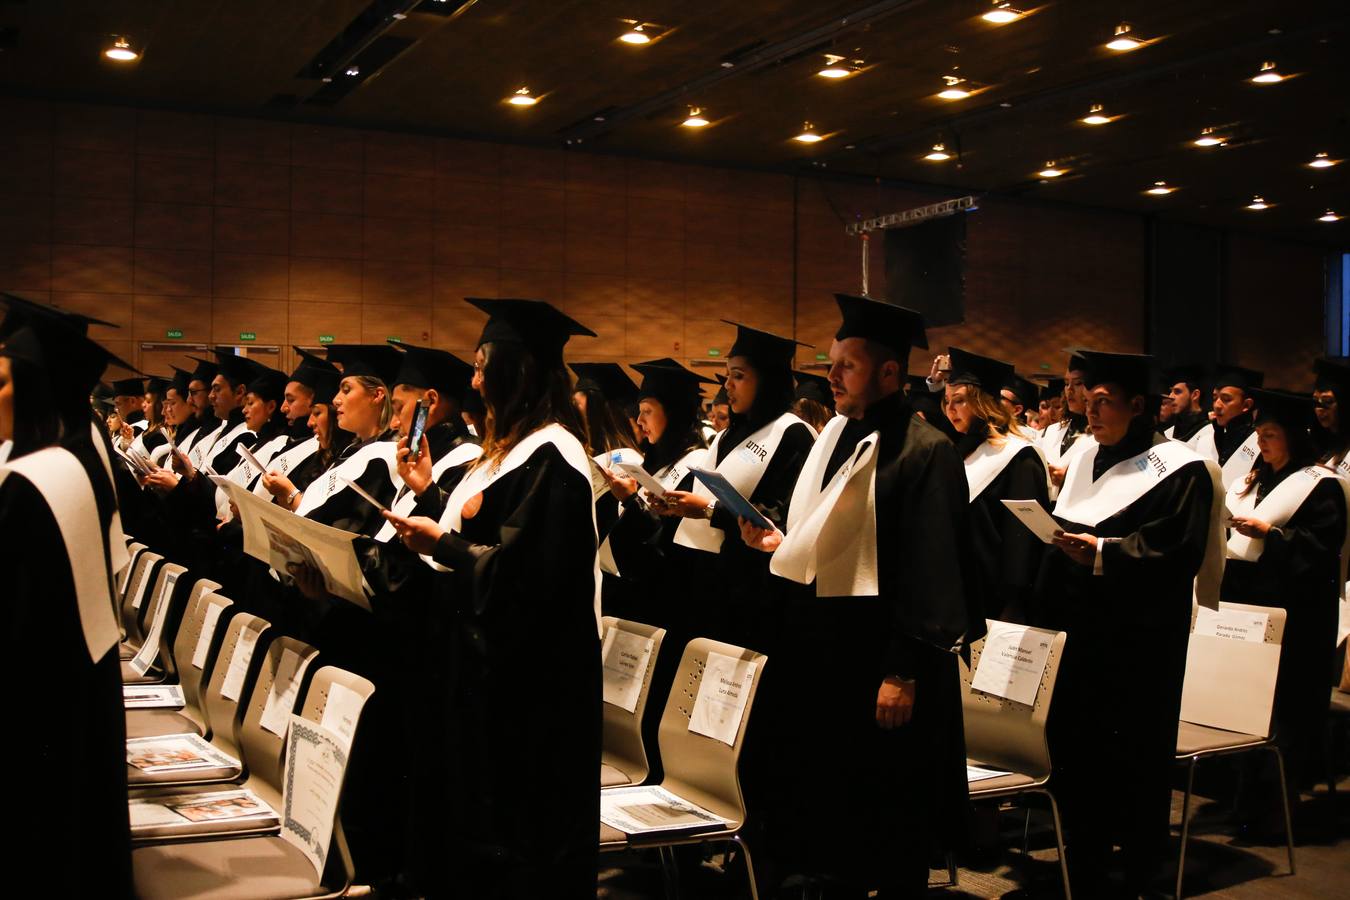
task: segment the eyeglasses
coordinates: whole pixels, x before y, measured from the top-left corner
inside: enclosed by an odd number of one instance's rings
[[[195,396],[202,393],[208,393],[208,388],[202,388],[194,390],[189,389],[189,396]]]
[[[1315,400],[1314,405],[1316,409],[1332,409],[1337,407],[1337,401],[1333,398]]]

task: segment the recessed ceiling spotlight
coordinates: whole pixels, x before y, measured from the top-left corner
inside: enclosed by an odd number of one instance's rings
[[[865,65],[865,61],[860,59],[852,59],[836,54],[825,54],[825,65],[816,74],[822,77],[836,80],[846,78],[861,71]]]
[[[1262,196],[1257,195],[1253,197],[1252,202],[1248,204],[1246,208],[1250,210],[1259,211],[1264,210],[1269,208],[1271,204],[1267,203]]]
[[[1138,49],[1146,42],[1132,34],[1132,26],[1128,23],[1120,23],[1115,28],[1113,38],[1105,45],[1107,49],[1118,52],[1126,52]]]
[[[930,152],[924,156],[925,160],[933,161],[937,162],[949,160],[951,156],[945,149],[945,145],[940,142],[934,144]]]
[[[1090,108],[1088,114],[1079,121],[1089,125],[1103,125],[1111,122],[1114,119],[1104,114],[1104,109],[1102,104],[1093,104]]]
[[[1272,61],[1262,62],[1259,72],[1250,79],[1253,83],[1260,84],[1271,84],[1281,82],[1286,77],[1277,72],[1276,63]]]
[[[1307,165],[1312,168],[1320,169],[1329,168],[1337,164],[1340,160],[1331,160],[1327,152],[1318,152],[1315,156]]]
[[[967,83],[965,79],[954,75],[943,75],[942,79],[945,86],[936,96],[946,100],[959,100],[968,98],[972,95],[972,91],[963,85]]]
[[[1173,192],[1177,189],[1169,185],[1164,180],[1158,180],[1144,192],[1150,195],[1159,196],[1167,195]]]
[[[345,74],[350,77],[355,77],[359,76],[360,72],[359,66],[355,65],[346,67]]]
[[[1193,145],[1204,148],[1205,147],[1221,146],[1225,143],[1225,139],[1215,133],[1214,127],[1204,127],[1197,138],[1192,141]]]
[[[1323,215],[1319,217],[1318,221],[1330,223],[1339,221],[1341,218],[1333,209],[1328,208]]]
[[[803,143],[811,144],[823,140],[823,137],[815,132],[815,127],[810,121],[806,121],[803,125],[802,131],[793,137],[793,140]]]
[[[622,34],[619,38],[620,41],[633,45],[643,45],[651,42],[651,37],[644,30],[643,25],[639,24],[633,26],[630,30]]]
[[[1048,179],[1058,178],[1065,174],[1066,170],[1057,166],[1055,161],[1051,160],[1046,162],[1044,168],[1037,173],[1040,177]]]
[[[690,106],[688,112],[688,117],[681,123],[683,127],[695,128],[701,128],[710,124],[708,119],[704,116],[702,108]]]
[[[114,35],[112,41],[104,50],[105,57],[120,62],[134,61],[140,57],[139,52],[132,48],[129,37],[121,35]]]
[[[535,105],[538,101],[538,97],[533,96],[529,88],[522,86],[506,99],[509,104],[523,107]]]
[[[981,18],[988,22],[999,25],[1011,23],[1025,15],[1024,11],[1013,7],[1010,2],[1000,2],[1000,0],[992,0],[993,8],[983,14]]]

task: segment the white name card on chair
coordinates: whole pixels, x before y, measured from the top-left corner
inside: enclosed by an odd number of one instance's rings
[[[153,611],[150,629],[143,643],[129,663],[130,668],[139,675],[145,675],[158,657],[162,632],[166,620],[178,574],[174,572],[166,574],[164,586]]]
[[[606,633],[602,649],[602,665],[603,701],[634,713],[646,677],[654,641],[650,638],[634,634],[612,626]]]
[[[194,650],[191,662],[194,667],[198,669],[204,668],[214,634],[221,615],[225,607],[205,600],[202,600],[208,604],[204,617],[201,629]]]
[[[1240,609],[1224,608],[1214,611],[1200,605],[1197,609],[1194,634],[1218,638],[1255,643],[1264,643],[1269,620],[1269,614]]]
[[[244,627],[239,635],[221,688],[221,695],[229,700],[237,701],[242,691],[243,686],[260,633],[252,627]]]
[[[710,651],[701,680],[699,691],[690,715],[689,730],[734,747],[757,666],[755,661],[741,659]]]
[[[321,878],[325,867],[347,759],[346,751],[340,738],[320,725],[298,715],[291,715],[284,769],[282,819],[282,837],[303,852]]]
[[[1033,705],[1049,658],[1054,632],[1000,621],[988,620],[984,647],[971,681],[973,689],[1029,706]]]
[[[292,650],[286,648],[282,654],[259,721],[260,725],[265,729],[280,737],[284,737],[294,708],[307,660]]]
[[[365,699],[362,695],[334,681],[329,687],[322,714],[320,725],[341,739],[344,748],[350,750],[351,743]]]
[[[151,565],[145,565],[142,570],[141,576],[136,585],[136,589],[132,601],[132,609],[139,609],[143,603],[150,579]]]

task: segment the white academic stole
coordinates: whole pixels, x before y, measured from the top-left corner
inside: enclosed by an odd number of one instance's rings
[[[96,663],[119,641],[120,633],[114,606],[111,575],[105,553],[91,557],[90,548],[103,546],[104,541],[94,491],[83,466],[73,454],[63,448],[49,447],[0,466],[0,485],[11,474],[18,475],[31,483],[43,497],[59,528],[73,581],[82,631],[91,660]]]
[[[194,469],[200,470],[210,457],[210,453],[215,446],[218,439],[225,429],[227,422],[222,420],[215,429],[204,434],[198,429],[196,438],[187,452],[188,457]]]
[[[0,464],[2,464],[8,460],[9,456],[12,451],[13,443],[11,440],[0,441]]]
[[[440,458],[432,462],[432,484],[436,483],[451,468],[469,463],[481,456],[482,448],[477,443],[465,442],[452,448]],[[391,512],[401,517],[408,517],[413,511],[419,496],[409,489],[398,497],[391,507]],[[387,521],[374,538],[377,542],[386,543],[396,535],[393,523]]]
[[[311,437],[276,455],[268,463],[268,472],[275,471],[285,475],[319,450],[319,442],[317,437]],[[266,498],[271,496],[269,492],[259,479],[252,489],[253,494]]]
[[[1052,512],[1054,516],[1065,521],[1091,527],[1127,508],[1155,486],[1185,465],[1198,460],[1204,463],[1213,485],[1208,538],[1201,568],[1195,579],[1195,598],[1203,606],[1216,610],[1225,554],[1224,497],[1218,465],[1212,460],[1204,459],[1184,445],[1155,434],[1151,448],[1116,464],[1094,481],[1092,477],[1093,464],[1101,446],[1095,442],[1070,461],[1062,489]]]
[[[1301,506],[1319,482],[1325,479],[1334,479],[1345,494],[1346,508],[1350,511],[1350,483],[1335,472],[1322,466],[1309,466],[1287,477],[1258,503],[1254,487],[1244,496],[1239,496],[1247,485],[1242,481],[1236,482],[1229,489],[1226,496],[1226,506],[1229,514],[1236,517],[1257,518],[1275,527],[1283,527]],[[1265,550],[1265,538],[1247,538],[1234,530],[1227,541],[1227,558],[1247,561],[1257,561]],[[1350,555],[1350,526],[1341,542],[1339,583],[1344,587]]]
[[[1090,446],[1095,446],[1095,439],[1086,432],[1077,436],[1067,449],[1062,449],[1064,434],[1070,426],[1066,419],[1048,426],[1039,442],[1048,466],[1063,467],[1067,461]]]
[[[880,594],[875,509],[876,455],[880,434],[875,431],[860,441],[849,458],[822,488],[822,483],[831,456],[849,419],[838,415],[825,426],[810,452],[797,479],[790,504],[785,536],[769,562],[772,573],[802,584],[816,583],[816,597],[873,596]]]
[[[718,448],[730,429],[719,432],[706,452],[702,468],[714,469],[723,476],[747,499],[753,494],[786,430],[793,425],[803,421],[792,413],[785,413],[751,434],[738,447],[728,452],[719,465],[716,461]],[[675,534],[674,542],[679,545],[712,553],[719,553],[726,533],[711,525],[709,520],[685,518],[680,523]],[[692,493],[710,499],[714,496],[702,485],[695,480]]]
[[[242,421],[219,437],[211,448],[204,456],[204,464],[208,464],[217,454],[225,452],[234,440],[246,433],[251,434],[246,422]]]
[[[527,462],[536,450],[547,444],[553,444],[557,448],[565,463],[589,482],[591,461],[580,442],[564,426],[554,423],[535,430],[517,443],[500,462],[488,465],[480,464],[465,475],[451,493],[439,522],[441,529],[454,533],[462,532],[464,506],[473,497],[484,492],[499,479]],[[601,580],[597,552],[592,558],[594,585],[594,609],[598,635],[602,635],[600,602]],[[427,555],[422,555],[422,559],[436,571],[450,571]],[[590,508],[593,538],[596,534],[594,503]]]
[[[597,469],[601,467],[611,469],[619,463],[641,466],[644,456],[632,448],[620,448],[608,453],[603,453],[592,457],[592,462]],[[599,547],[599,562],[601,571],[616,576],[620,574],[610,546],[607,535]],[[601,484],[594,483],[594,499],[598,502],[609,490],[608,482],[598,471],[593,470],[593,479],[598,476],[605,489],[600,490]],[[621,503],[618,508],[619,518],[623,515],[624,508]]]
[[[242,453],[238,455],[238,463],[223,476],[228,480],[246,489],[251,481],[261,473],[255,470],[247,458]],[[255,448],[249,448],[255,458],[266,467],[269,461],[285,444],[290,436],[282,434]],[[224,521],[229,521],[229,496],[218,486],[215,494],[217,517]]]
[[[305,516],[317,509],[333,496],[349,488],[345,479],[357,481],[372,460],[381,460],[388,469],[391,480],[397,487],[403,484],[397,472],[396,459],[397,443],[391,440],[374,440],[359,449],[350,456],[332,465],[304,490],[296,510],[296,515]]]
[[[1044,463],[1044,454],[1041,448],[1018,436],[1009,434],[1005,436],[1001,446],[996,446],[987,439],[963,461],[968,484],[970,502],[974,502],[987,487],[995,480],[1018,453],[1024,448],[1033,447]]]
[[[1259,456],[1258,437],[1254,430],[1233,453],[1221,467],[1222,481],[1225,491],[1235,482],[1244,479],[1249,472]],[[1219,455],[1215,439],[1215,429],[1212,422],[1200,430],[1192,440],[1191,447],[1201,456],[1217,463]]]
[[[127,547],[126,537],[123,531],[120,516],[120,511],[115,505],[107,529],[107,550],[109,564],[112,572],[119,573],[130,563],[130,556]],[[92,443],[107,476],[110,488],[116,496],[116,490],[111,462],[104,444],[105,433],[101,431],[100,426],[91,420],[90,426]],[[4,458],[9,457],[7,452]]]

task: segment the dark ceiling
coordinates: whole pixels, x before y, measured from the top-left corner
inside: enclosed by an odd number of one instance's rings
[[[1148,0],[1017,2],[1027,15],[1001,27],[981,20],[990,0],[533,0],[0,0],[0,91],[464,135],[643,156],[781,170],[811,170],[1164,215],[1168,218],[1342,245],[1350,243],[1350,218],[1331,225],[1316,220],[1328,207],[1350,217],[1350,162],[1317,171],[1305,165],[1320,151],[1337,160],[1350,158],[1350,5],[1340,0]],[[146,51],[139,62],[122,66],[102,59],[100,49],[112,33],[126,33]],[[864,71],[835,82],[815,75],[828,51],[867,61]],[[668,29],[659,39],[639,48],[618,41],[624,19],[655,23]],[[983,89],[966,100],[937,99],[941,76],[954,72]],[[1103,46],[1121,20],[1150,43],[1118,54]],[[1248,81],[1266,59],[1292,78],[1262,87]],[[523,85],[542,98],[533,108],[511,107],[503,99]],[[810,146],[790,140],[807,119],[829,138]],[[713,124],[701,130],[679,127],[690,105],[700,106]],[[1117,120],[1095,128],[1077,122],[1094,103]],[[1202,150],[1189,143],[1207,126],[1228,141]],[[939,140],[954,157],[938,164],[921,158]],[[1142,193],[1161,178],[1179,189],[1164,198]],[[1052,181],[1035,174],[1051,159],[1067,172]],[[1245,209],[1257,193],[1273,206],[1259,213]]]

